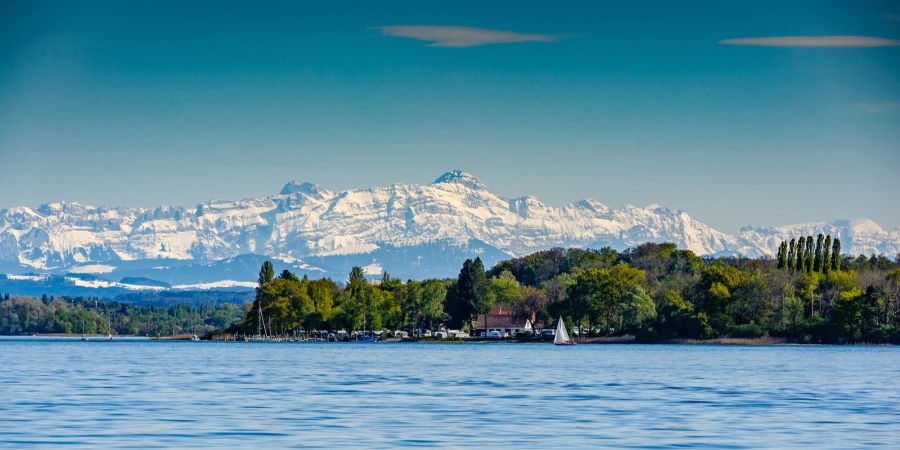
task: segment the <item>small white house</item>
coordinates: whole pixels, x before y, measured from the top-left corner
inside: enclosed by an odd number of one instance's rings
[[[514,336],[521,333],[533,333],[534,329],[533,320],[514,313],[513,311],[497,308],[492,310],[486,315],[482,314],[477,316],[475,324],[476,335],[483,336],[488,336],[488,333],[495,337],[499,332],[499,336]]]

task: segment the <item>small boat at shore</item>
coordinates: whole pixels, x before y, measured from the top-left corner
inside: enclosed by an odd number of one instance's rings
[[[571,340],[567,332],[563,318],[560,316],[557,326],[554,339],[554,345],[575,345],[575,341]]]

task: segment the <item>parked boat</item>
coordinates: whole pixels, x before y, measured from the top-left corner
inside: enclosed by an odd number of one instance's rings
[[[557,326],[554,341],[554,345],[575,345],[575,342],[569,338],[563,318],[560,316]]]

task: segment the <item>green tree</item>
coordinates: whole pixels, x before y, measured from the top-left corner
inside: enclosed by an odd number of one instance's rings
[[[271,261],[268,260],[263,263],[259,272],[258,283],[258,288],[263,288],[267,284],[271,282],[274,278],[274,269]]]
[[[289,270],[286,269],[282,271],[282,272],[279,276],[279,278],[299,282],[300,280],[296,275],[289,271]]]
[[[823,249],[822,261],[821,266],[821,271],[826,274],[830,272],[831,268],[831,255],[832,239],[830,235],[827,235],[824,242]]]
[[[331,319],[334,311],[334,301],[340,291],[337,285],[330,279],[319,279],[317,280],[307,281],[307,291],[313,306],[313,312],[306,317],[304,325],[309,330],[316,330],[325,325],[325,323]]]
[[[473,274],[474,286],[474,290],[476,297],[476,314],[484,314],[486,320],[490,310],[493,308],[496,300],[492,286],[486,275],[484,267],[480,257],[476,257],[471,267]],[[485,329],[487,329],[487,323],[485,323]]]
[[[806,273],[811,273],[813,268],[814,250],[813,251],[814,246],[813,243],[812,236],[806,236],[806,247],[804,259],[804,269]]]
[[[791,238],[789,245],[789,249],[787,259],[787,267],[789,270],[793,270],[795,263],[795,247],[796,243],[794,238]]]
[[[638,282],[644,278],[645,272],[631,267],[626,264],[618,264],[606,269],[588,269],[580,272],[576,275],[575,284],[569,287],[567,296],[572,305],[570,309],[575,317],[583,317],[588,320],[589,332],[593,332],[594,325],[602,322],[609,333],[620,329],[623,323],[623,315],[627,307],[627,295]]]
[[[496,303],[505,307],[512,309],[520,298],[521,292],[521,286],[510,270],[505,270],[498,276],[490,278],[491,287]]]
[[[348,328],[352,330],[363,328],[371,330],[370,322],[372,322],[374,298],[374,293],[365,276],[363,269],[358,266],[354,266],[351,270],[345,291],[347,295],[343,296],[342,308],[345,314],[345,318]]]
[[[821,232],[817,236],[814,258],[813,271],[819,273],[823,272],[823,250],[824,236]]]
[[[841,270],[841,246],[840,239],[836,237],[833,242],[831,266],[831,270],[837,271]]]
[[[700,278],[694,287],[694,303],[698,311],[705,314],[705,318],[716,333],[723,334],[734,321],[728,313],[727,309],[731,300],[733,292],[744,283],[744,274],[737,268],[720,264],[716,264],[703,269]]]
[[[741,285],[734,289],[732,298],[728,305],[727,310],[733,321],[738,325],[761,324],[769,320],[773,312],[773,302],[769,299],[773,298],[772,288],[767,279],[760,274],[756,273],[745,277]]]
[[[795,265],[795,270],[799,272],[804,272],[805,248],[805,237],[800,236],[798,240],[798,244],[796,253],[797,257]]]
[[[456,325],[469,324],[473,328],[473,320],[477,314],[488,312],[492,306],[493,296],[480,257],[473,260],[467,259],[464,263],[456,282],[453,290],[448,294],[447,309],[451,317],[451,323]]]
[[[778,269],[782,269],[786,268],[787,264],[787,251],[786,244],[783,240],[778,247],[776,256],[777,266]]]
[[[645,322],[655,319],[657,315],[656,306],[653,300],[640,285],[635,284],[630,287],[624,296],[622,328],[623,331],[637,331],[643,326]]]
[[[831,334],[826,339],[840,343],[845,343],[858,342],[862,339],[864,330],[863,295],[859,290],[843,291],[834,302],[833,309],[830,319]]]
[[[690,334],[692,310],[692,306],[684,299],[679,291],[674,289],[661,289],[654,294],[655,309],[657,313],[655,319],[649,327],[645,327],[636,334],[639,339],[649,341],[679,337],[686,337]]]
[[[429,328],[433,328],[436,323],[443,321],[444,317],[444,300],[447,294],[447,286],[443,281],[431,279],[424,282],[421,290],[420,305],[421,317],[423,324],[427,324]]]

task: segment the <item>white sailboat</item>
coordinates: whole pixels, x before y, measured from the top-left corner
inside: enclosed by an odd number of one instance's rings
[[[570,339],[566,329],[564,321],[560,315],[557,326],[554,339],[554,345],[575,345],[575,342]]]

